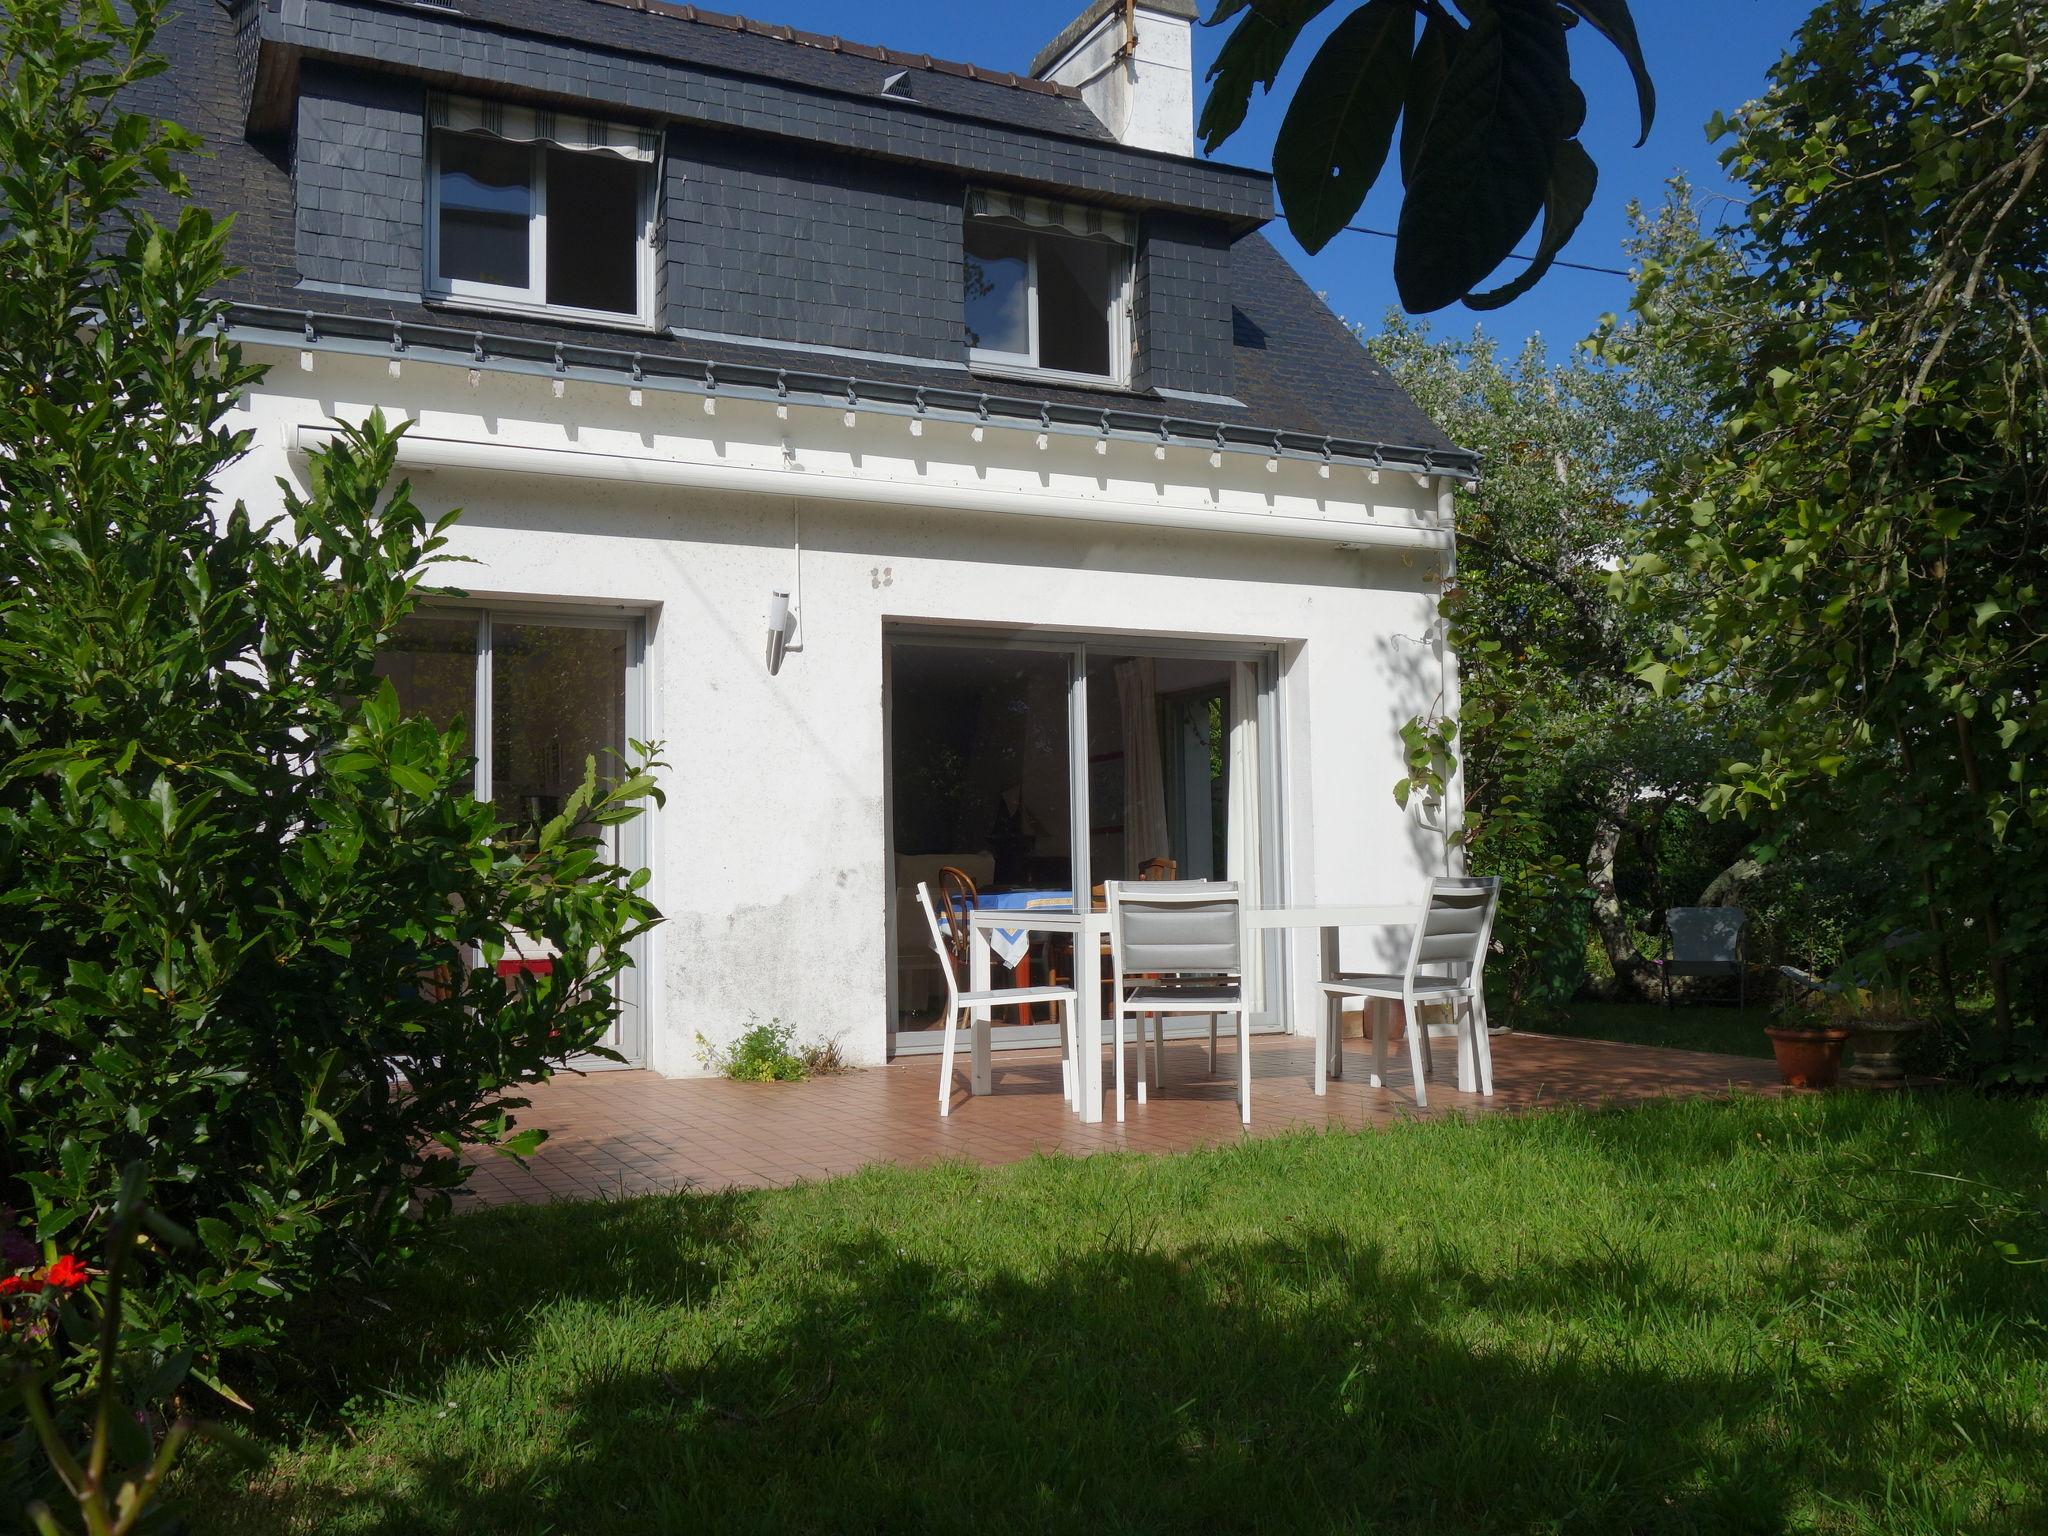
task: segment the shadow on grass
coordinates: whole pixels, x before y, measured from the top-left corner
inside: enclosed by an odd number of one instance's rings
[[[237,1495],[227,1529],[397,1535],[622,1531],[1164,1530],[1633,1531],[1948,1530],[1976,1493],[1892,1488],[1901,1412],[1897,1385],[1873,1370],[1816,1370],[1793,1351],[1715,1345],[1720,1318],[1757,1298],[1726,1298],[1703,1279],[1654,1273],[1620,1241],[1606,1257],[1516,1266],[1510,1280],[1479,1274],[1445,1250],[1397,1261],[1381,1243],[1324,1229],[1160,1249],[1129,1227],[1059,1245],[1028,1273],[996,1266],[969,1273],[906,1254],[871,1226],[814,1235],[789,1280],[690,1366],[599,1360],[543,1406],[547,1432],[510,1450],[471,1436],[462,1455],[406,1454],[400,1477],[352,1477],[345,1496],[309,1465],[290,1487]],[[542,1315],[585,1303],[689,1306],[760,1258],[749,1213],[764,1196],[737,1194],[562,1207],[471,1224],[464,1254],[411,1296],[403,1335],[359,1351],[335,1383],[347,1390],[517,1348]],[[1991,1423],[1957,1402],[1952,1422],[2004,1466],[2048,1465],[2042,1424]],[[2048,1517],[2040,1488],[2017,1477],[1988,1530],[2037,1530]],[[1591,1313],[1616,1318],[1608,1349],[1544,1321]],[[516,1306],[493,1288],[493,1275],[519,1288]]]

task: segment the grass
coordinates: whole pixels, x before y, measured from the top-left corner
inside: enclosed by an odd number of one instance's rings
[[[1667,1010],[1658,1004],[1621,1004],[1575,1003],[1554,1021],[1520,1021],[1517,1027],[1529,1032],[1598,1039],[1741,1056],[1769,1058],[1773,1053],[1763,1028],[1773,1020],[1772,1009],[1690,1005]]]
[[[1177,1531],[2013,1533],[2048,1529],[2048,1266],[2009,1263],[1995,1242],[2048,1251],[2048,1222],[2000,1189],[2038,1200],[2048,1155],[2048,1105],[1962,1097],[1838,1095],[1440,1122],[1359,1135],[1303,1134],[1175,1157],[1044,1158],[1004,1168],[886,1169],[794,1189],[495,1210],[458,1219],[428,1259],[390,1275],[388,1291],[297,1335],[292,1388],[267,1399],[267,1461],[254,1475],[206,1452],[184,1477],[192,1529],[203,1536],[654,1532]]]

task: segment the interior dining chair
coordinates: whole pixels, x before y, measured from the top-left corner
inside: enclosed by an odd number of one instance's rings
[[[1025,1007],[1038,1003],[1054,1004],[1060,1033],[1063,1096],[1069,1104],[1075,1103],[1078,1081],[1072,1022],[1077,993],[1070,987],[1046,986],[961,991],[947,934],[943,930],[928,887],[921,881],[915,889],[927,922],[947,993],[946,1018],[939,1092],[940,1116],[950,1115],[957,1030],[964,1015],[969,1015],[973,1051],[979,1056],[990,1049],[990,1022],[978,1012],[993,1007]]]
[[[969,916],[978,904],[979,896],[975,882],[965,871],[953,866],[942,866],[937,873],[939,917],[956,967],[963,967],[969,962]]]
[[[1431,879],[1415,927],[1406,966],[1400,974],[1338,973],[1319,982],[1326,1001],[1319,1048],[1341,1069],[1341,1003],[1347,996],[1366,1000],[1373,1038],[1372,1087],[1384,1087],[1386,1043],[1390,1025],[1386,1003],[1400,1001],[1403,1007],[1416,1105],[1427,1107],[1426,1080],[1430,1074],[1429,1039],[1419,1011],[1426,1006],[1449,1006],[1455,1023],[1462,1013],[1460,1052],[1469,1052],[1480,1094],[1492,1096],[1492,1068],[1483,994],[1483,970],[1501,886],[1497,877],[1438,877]]]
[[[1238,1099],[1241,1121],[1250,1122],[1250,1055],[1246,997],[1243,984],[1244,916],[1241,890],[1235,882],[1155,881],[1105,882],[1112,965],[1117,1119],[1125,1119],[1124,1019],[1137,1017],[1137,1101],[1146,1102],[1146,1020],[1151,1020],[1156,1078],[1164,1077],[1163,1021],[1170,1014],[1209,1014],[1213,1039],[1219,1015],[1235,1017],[1239,1047]]]

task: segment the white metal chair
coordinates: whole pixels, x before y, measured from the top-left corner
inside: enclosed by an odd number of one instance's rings
[[[1746,1007],[1746,912],[1735,906],[1673,908],[1665,912],[1665,956],[1661,964],[1663,1004],[1670,1007],[1671,977],[1734,975],[1738,981],[1738,1007]]]
[[[1455,1023],[1462,1010],[1461,1061],[1468,1050],[1480,1094],[1490,1097],[1494,1089],[1483,990],[1483,971],[1499,895],[1498,878],[1436,877],[1430,881],[1403,973],[1396,975],[1341,974],[1323,978],[1319,986],[1326,999],[1323,1049],[1341,1063],[1341,1002],[1349,996],[1366,1000],[1373,1034],[1372,1087],[1384,1087],[1386,1041],[1390,1023],[1384,1002],[1402,1002],[1417,1105],[1427,1107],[1425,1080],[1430,1074],[1428,1036],[1419,1011],[1425,1005],[1449,1006]]]
[[[1054,1003],[1061,1036],[1063,1095],[1070,1104],[1075,1100],[1077,1077],[1072,1020],[1077,994],[1072,987],[1044,986],[961,992],[954,967],[953,957],[926,883],[919,882],[916,888],[947,993],[939,1104],[942,1117],[950,1114],[957,1030],[964,1013],[970,1016],[972,1062],[985,1064],[990,1047],[989,1021],[979,1013],[986,1008]]]
[[[1151,1018],[1157,1078],[1164,1079],[1164,1015],[1207,1014],[1210,1019],[1212,1068],[1219,1016],[1235,1015],[1239,1048],[1239,1107],[1242,1122],[1250,1121],[1250,1051],[1243,969],[1245,938],[1242,894],[1235,882],[1148,880],[1104,883],[1111,942],[1117,1120],[1125,1119],[1124,1019],[1137,1016],[1137,1098],[1146,1103],[1145,1020]]]

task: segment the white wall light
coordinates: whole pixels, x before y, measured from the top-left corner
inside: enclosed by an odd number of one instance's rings
[[[771,592],[768,614],[767,639],[767,666],[771,676],[778,673],[796,626],[796,616],[787,591],[776,590]]]

